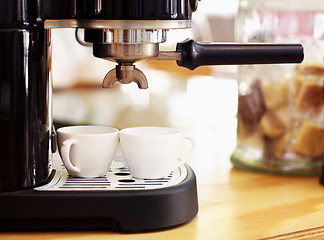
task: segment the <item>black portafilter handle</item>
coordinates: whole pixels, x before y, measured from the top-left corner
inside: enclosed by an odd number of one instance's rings
[[[231,65],[254,64],[266,64],[289,63],[301,63],[304,58],[304,50],[302,44],[251,44],[209,43],[200,43],[190,39],[189,39],[177,44],[176,50],[181,53],[181,59],[176,61],[178,65],[192,70],[200,66],[215,65]]]

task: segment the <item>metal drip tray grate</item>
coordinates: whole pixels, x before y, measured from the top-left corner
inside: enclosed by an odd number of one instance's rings
[[[108,191],[115,190],[113,191],[134,190],[147,190],[158,189],[172,186],[181,183],[187,176],[187,170],[185,166],[182,166],[173,170],[166,178],[158,179],[141,179],[133,178],[127,166],[119,153],[113,162],[111,167],[104,177],[96,178],[75,178],[70,176],[64,166],[60,164],[60,159],[54,159],[59,163],[57,167],[54,167],[56,171],[52,180],[48,184],[35,188],[36,191]]]

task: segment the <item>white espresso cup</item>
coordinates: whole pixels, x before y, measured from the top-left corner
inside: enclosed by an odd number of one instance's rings
[[[60,156],[69,174],[74,177],[84,177],[88,178],[95,177],[100,177],[106,174],[111,164],[116,153],[119,137],[119,130],[111,127],[99,126],[71,126],[57,129],[57,139]]]
[[[136,127],[132,128],[128,128],[120,130],[120,145],[123,156],[128,166],[133,177],[144,179],[154,179],[165,178],[170,174],[172,170],[182,165],[190,160],[195,151],[196,147],[195,141],[191,136],[184,134],[179,130],[171,128],[161,127]],[[182,159],[179,159],[182,141],[187,138],[192,144],[190,153]]]

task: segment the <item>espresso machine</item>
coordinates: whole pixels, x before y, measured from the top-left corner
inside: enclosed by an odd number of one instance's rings
[[[84,29],[84,41],[92,45],[94,56],[116,62],[116,67],[103,76],[103,87],[112,87],[116,81],[125,84],[135,81],[140,88],[146,89],[149,85],[144,73],[135,66],[136,62],[149,59],[162,60],[176,60],[178,65],[193,70],[199,66],[210,65],[239,64],[300,63],[303,59],[303,47],[299,44],[222,44],[200,43],[188,39],[178,43],[175,50],[161,52],[158,45],[166,41],[168,31],[191,27],[191,18],[198,5],[198,0],[0,0],[0,191],[0,229],[5,231],[20,230],[73,229],[104,229],[125,232],[149,231],[177,226],[187,222],[194,218],[198,211],[196,179],[194,172],[188,165],[175,169],[166,179],[152,180],[141,180],[132,178],[126,165],[123,164],[122,157],[117,154],[115,162],[104,178],[88,179],[71,178],[59,161],[55,158],[57,150],[52,110],[52,86],[50,77],[51,65],[51,29],[64,28]]]

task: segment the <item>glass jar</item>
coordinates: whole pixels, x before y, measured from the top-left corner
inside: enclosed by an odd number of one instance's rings
[[[231,158],[233,164],[238,168],[261,172],[288,175],[302,175],[307,176],[320,175],[324,146],[324,102],[323,98],[324,66],[324,0],[246,0],[241,2],[236,22],[236,37],[239,42],[295,43],[303,43],[305,57],[302,64],[289,64],[240,66],[238,77],[239,90],[238,111],[238,125],[237,146]]]

